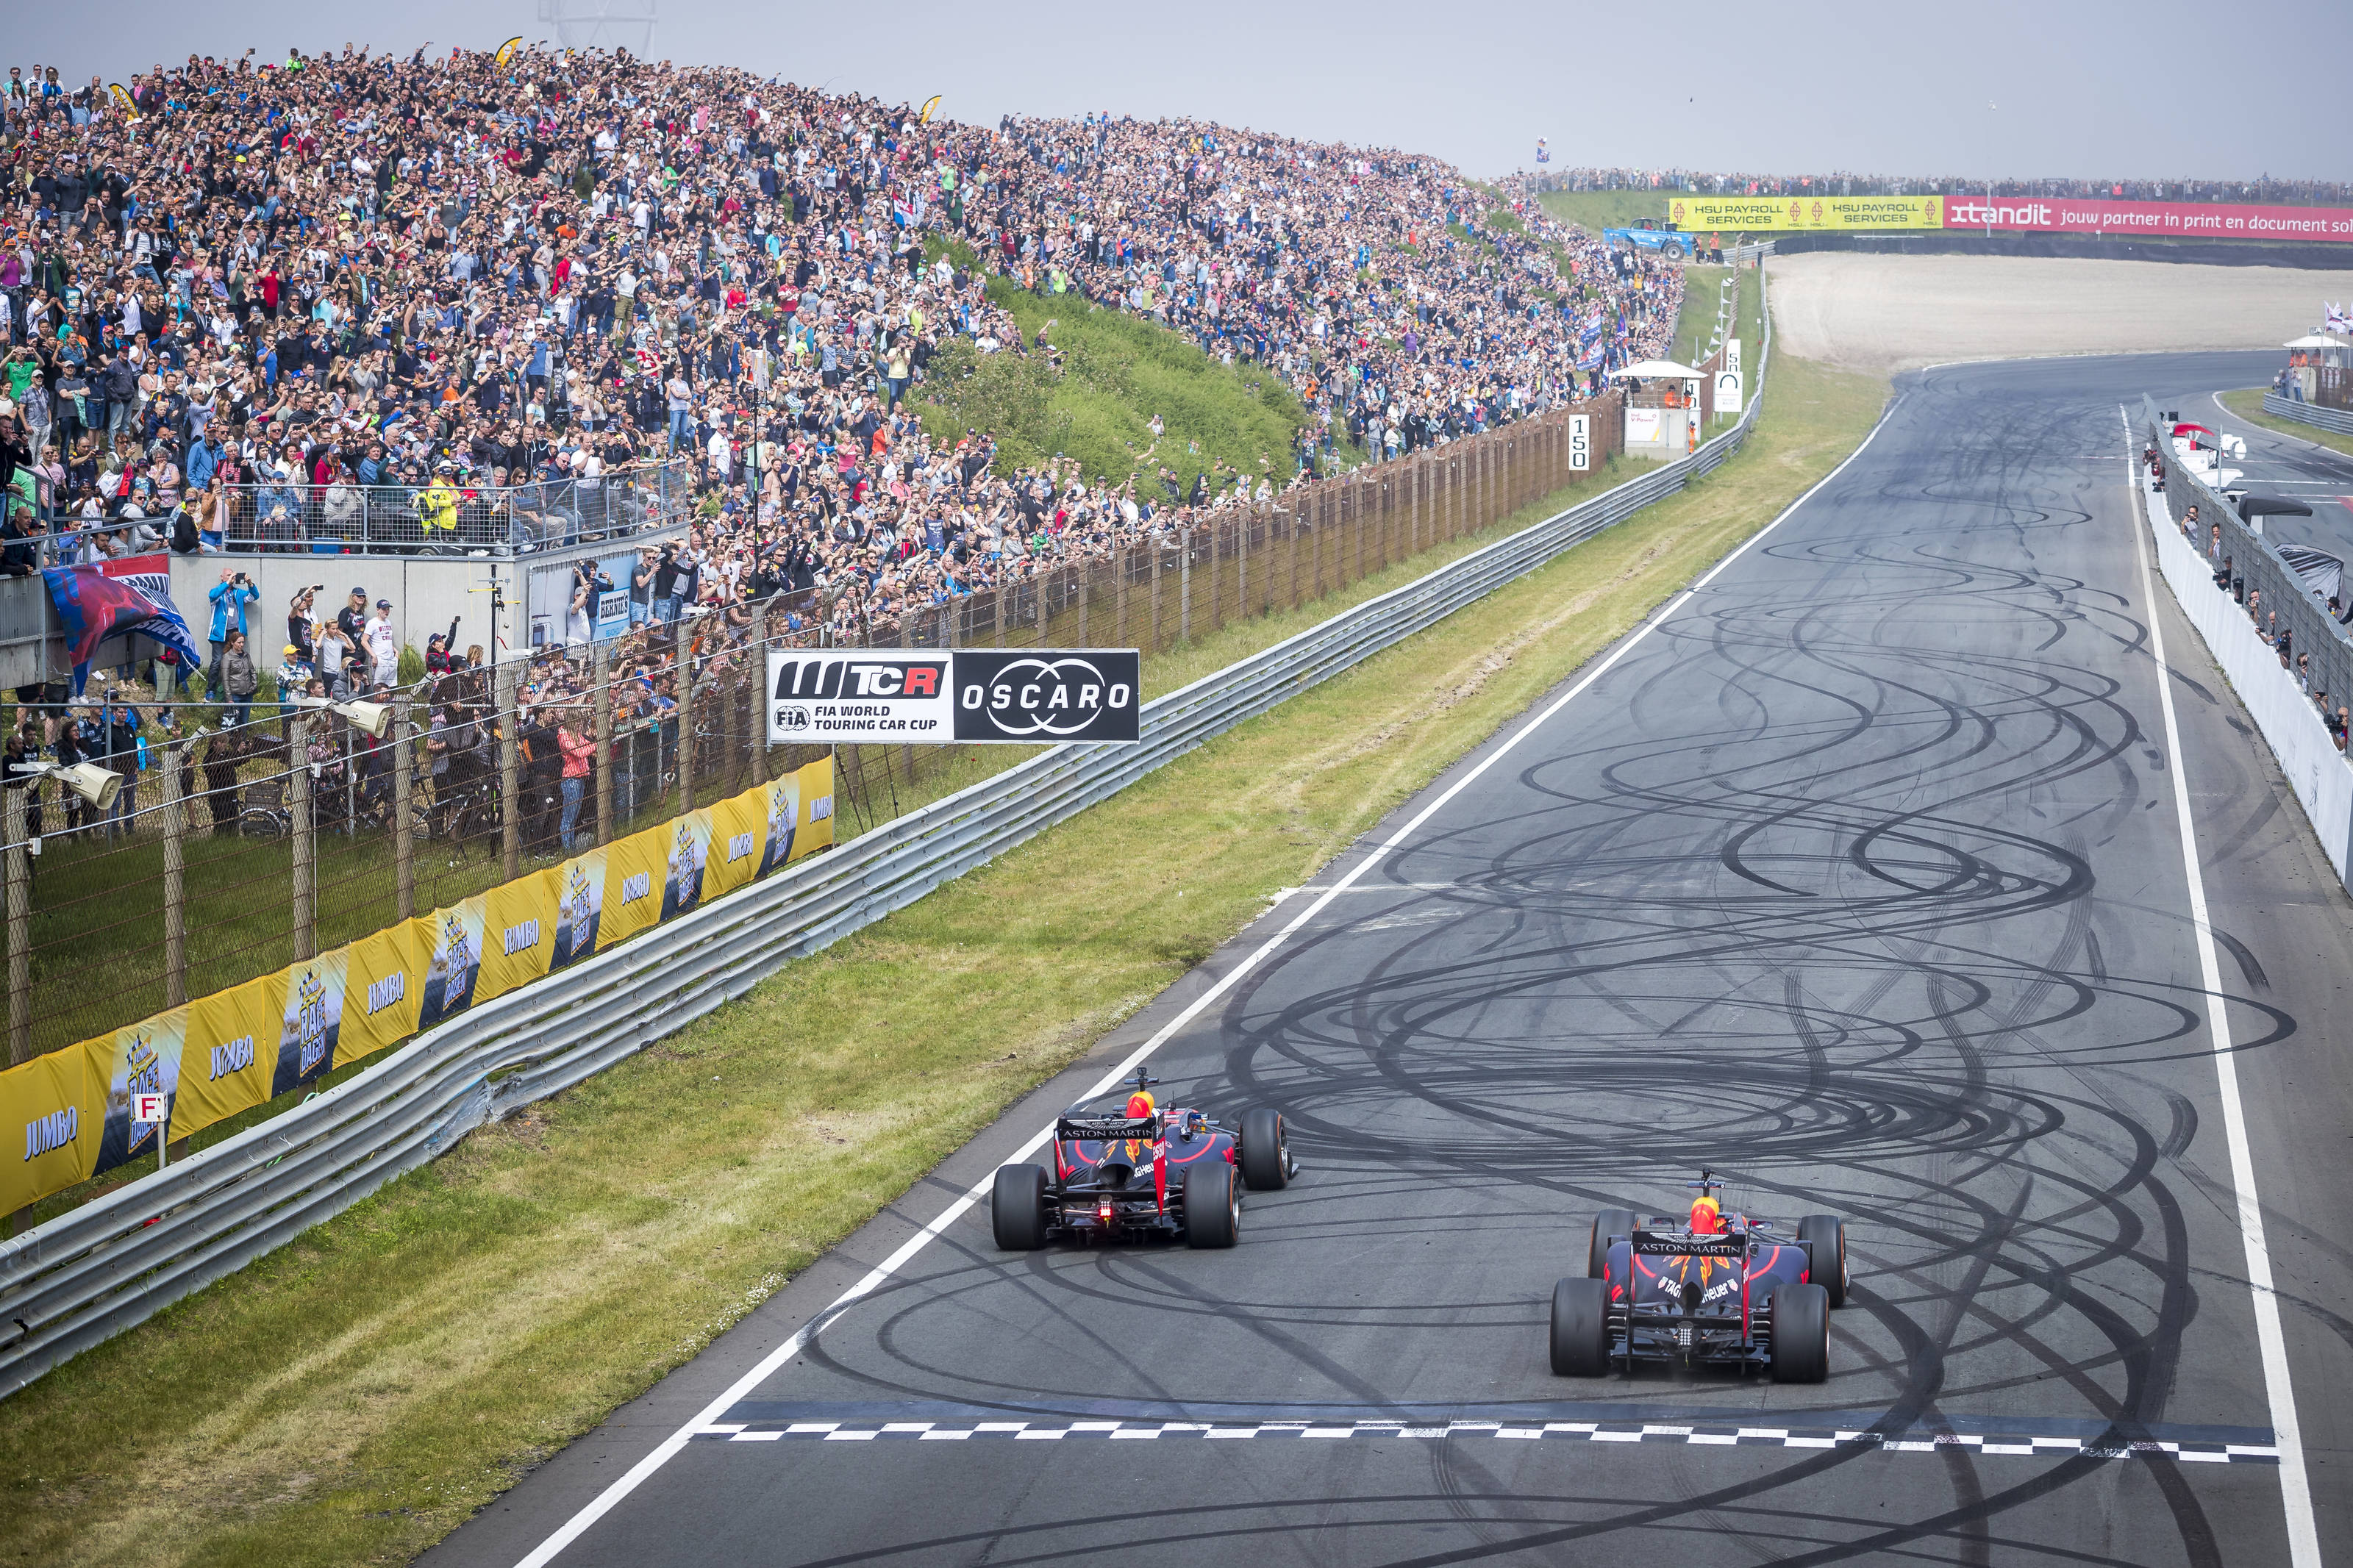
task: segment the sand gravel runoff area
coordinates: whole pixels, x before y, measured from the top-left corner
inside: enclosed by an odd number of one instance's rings
[[[2345,270],[2185,265],[2125,260],[1816,252],[1768,259],[1778,347],[1842,368],[1878,374],[1950,361],[2051,354],[2242,349],[2274,346],[2309,331],[2322,319],[2324,300],[2353,300],[2353,256]]]

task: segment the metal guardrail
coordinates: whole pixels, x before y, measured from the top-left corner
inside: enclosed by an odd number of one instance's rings
[[[2307,424],[2339,434],[2353,435],[2353,413],[2300,400],[2284,397],[2275,392],[2265,392],[2262,405],[2265,414]]]
[[[290,1239],[449,1148],[470,1130],[585,1079],[748,991],[786,962],[820,950],[1118,792],[1217,735],[1403,640],[1711,471],[1741,447],[1762,397],[1751,398],[1738,424],[1684,458],[1610,489],[1146,705],[1136,746],[1065,744],[566,971],[562,978],[481,1004],[317,1098],[0,1245],[0,1396]],[[1768,320],[1757,370],[1760,394],[1772,344]]]

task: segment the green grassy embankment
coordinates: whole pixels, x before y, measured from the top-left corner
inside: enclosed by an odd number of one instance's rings
[[[1641,217],[1664,218],[1672,192],[1662,191],[1609,191],[1602,192],[1543,192],[1538,198],[1545,210],[1555,217],[1582,226],[1598,236],[1605,228],[1628,226]]]
[[[996,277],[987,284],[990,300],[1015,318],[1029,353],[1007,349],[985,355],[959,338],[934,361],[913,402],[933,441],[952,443],[968,430],[994,431],[998,440],[998,469],[1008,473],[1060,456],[1076,462],[1089,482],[1137,480],[1139,495],[1161,503],[1167,498],[1155,477],[1165,465],[1188,491],[1196,474],[1207,473],[1213,489],[1238,473],[1282,487],[1296,469],[1291,443],[1309,416],[1300,399],[1274,369],[1237,358],[1230,366],[1213,360],[1195,342],[1142,318],[1092,306],[1075,293],[1031,293],[1013,279]],[[979,258],[959,243],[944,247],[956,263],[976,268]],[[1362,452],[1344,452],[1342,468],[1362,460]],[[1034,348],[1041,328],[1052,354]],[[1149,426],[1156,416],[1164,426],[1156,437]]]
[[[2263,387],[2221,393],[2221,401],[2236,416],[2251,424],[2353,456],[2353,437],[2298,421],[2266,414],[2262,407]]]
[[[1179,760],[1117,797],[760,986],[749,996],[565,1094],[488,1130],[323,1226],[8,1399],[0,1428],[0,1506],[21,1559],[48,1564],[342,1564],[406,1561],[493,1498],[523,1470],[690,1357],[1041,1079],[1058,1070],[1429,780],[1758,529],[1852,449],[1883,405],[1884,383],[1781,358],[1755,438],[1718,473],[1410,640]],[[1234,626],[1155,663],[1162,689],[1293,629],[1278,616]],[[1429,552],[1316,607],[1317,616],[1428,568]]]

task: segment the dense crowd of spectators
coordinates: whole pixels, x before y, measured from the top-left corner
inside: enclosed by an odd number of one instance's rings
[[[721,68],[681,68],[607,53],[375,57],[191,59],[134,77],[121,91],[15,70],[0,104],[0,573],[158,547],[193,552],[269,543],[336,552],[335,517],[393,496],[427,543],[476,498],[504,486],[592,485],[646,463],[691,461],[694,527],[641,562],[643,621],[619,653],[622,725],[659,726],[694,610],[712,610],[737,638],[754,601],[787,594],[787,629],[805,629],[813,588],[843,627],[871,627],[1271,495],[1338,464],[1398,458],[1594,394],[1616,368],[1665,349],[1682,300],[1680,270],[1624,254],[1432,159],[1175,121],[1017,119],[975,127]],[[1059,458],[1025,469],[1002,459],[993,431],[944,427],[929,383],[1003,353],[1060,366],[1050,331],[1024,332],[1005,305],[1007,289],[1128,312],[1282,379],[1306,415],[1281,464],[1172,463],[1095,475]],[[289,606],[283,648],[239,596],[215,622],[204,693],[243,718],[259,688],[380,696],[392,672],[382,635],[319,606]],[[474,734],[482,683],[450,684],[451,648],[427,649],[436,724]],[[541,710],[579,717],[586,666],[575,658],[531,672]],[[268,507],[280,530],[255,537],[228,526]],[[62,709],[17,742],[55,748]]]
[[[1609,253],[1527,205],[1515,213],[1437,161],[1163,120],[1012,121],[975,128],[719,68],[676,68],[604,53],[389,58],[349,52],[265,66],[206,58],[133,78],[123,94],[13,77],[0,163],[0,325],[19,436],[2,457],[43,515],[10,517],[5,571],[30,569],[20,536],[49,521],[79,531],[79,552],[239,543],[222,524],[232,493],[310,526],[360,500],[401,496],[427,542],[483,487],[586,478],[682,451],[705,489],[701,589],[709,600],[862,577],[872,607],[944,601],[1361,454],[1389,458],[1556,405],[1670,340],[1681,275]],[[922,384],[957,339],[974,353],[1055,354],[989,298],[991,277],[1152,318],[1224,360],[1255,361],[1294,387],[1310,415],[1284,471],[1086,476],[1066,462],[1006,472],[989,431],[926,431]]]
[[[1932,178],[1838,173],[1800,175],[1662,170],[1581,168],[1556,172],[1539,170],[1523,176],[1535,191],[1675,191],[1705,195],[1982,195],[1989,193],[1983,175],[1958,175]],[[1992,182],[1990,194],[1996,197],[2095,198],[2154,201],[2331,205],[2353,204],[2353,184],[2340,181],[2276,179],[2267,174],[2249,180],[2163,179],[2004,178]]]

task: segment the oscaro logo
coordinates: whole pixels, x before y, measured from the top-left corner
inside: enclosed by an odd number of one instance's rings
[[[993,725],[1006,735],[1070,735],[1084,731],[1105,712],[1127,709],[1134,697],[1128,683],[1110,681],[1091,660],[1070,657],[1060,659],[1024,658],[1009,662],[989,681],[964,686],[957,696],[961,707],[967,711],[985,710]]]

